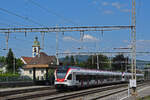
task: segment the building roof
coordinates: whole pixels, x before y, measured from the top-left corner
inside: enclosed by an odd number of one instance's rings
[[[29,64],[29,63],[33,58],[32,57],[28,57],[22,56],[21,59],[22,60],[24,64]]]
[[[32,67],[39,68],[47,68],[51,65],[55,65],[56,63],[56,57],[54,56],[49,56],[45,53],[44,52],[40,52],[40,54],[35,56],[36,57],[22,57],[22,59],[25,59],[23,60],[27,62],[25,66],[23,67],[26,68],[34,68]]]
[[[34,64],[30,65],[26,65],[24,68],[28,69],[33,68],[48,68],[50,66],[47,64]]]
[[[44,52],[40,52],[40,54],[35,56],[29,63],[30,64],[54,64],[56,61],[56,57],[54,56],[49,56],[45,53]]]

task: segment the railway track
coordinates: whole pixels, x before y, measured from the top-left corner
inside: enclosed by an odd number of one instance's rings
[[[36,90],[32,90],[24,91],[24,92],[20,90],[20,92],[18,91],[17,93],[13,93],[13,91],[10,95],[8,94],[4,94],[0,96],[1,97],[0,100],[28,100],[26,99],[35,100],[62,100],[78,98],[88,96],[86,95],[90,95],[98,93],[102,93],[104,95],[94,96],[96,98],[91,98],[94,100],[96,99],[105,97],[115,93],[127,90],[127,84],[120,84],[116,85],[108,86],[93,88],[83,90],[73,91],[69,92],[71,91],[61,91],[61,92],[51,87],[52,88],[47,88],[41,89],[43,88]],[[142,83],[141,87],[143,85]],[[109,94],[108,92],[109,90]]]
[[[75,99],[80,100],[88,100],[88,98],[86,98],[87,94],[90,98],[89,100],[95,100],[109,96],[117,93],[122,92],[127,90],[127,84],[118,84],[120,85],[115,85],[109,86],[98,88],[91,89],[89,90],[90,89],[87,90],[79,91],[71,93],[66,93],[52,96],[52,94],[50,97],[40,98],[38,99],[41,100],[43,99],[44,100],[67,100],[71,99],[72,100],[77,100]],[[145,84],[141,84],[139,85],[138,86],[138,87],[142,86]],[[92,95],[96,93],[98,95],[94,95],[94,96]]]
[[[32,86],[34,87],[30,86],[32,87],[28,87],[16,88],[11,88],[0,90],[0,100],[7,100],[12,99],[16,97],[17,99],[17,97],[20,98],[18,97],[24,98],[22,97],[28,96],[29,98],[30,94],[34,95],[36,92],[36,97],[37,95],[37,93],[41,91],[44,91],[55,90],[54,87],[50,86]]]
[[[122,85],[116,85],[104,87],[98,88],[92,90],[84,91],[80,91],[77,93],[72,93],[64,95],[52,97],[45,100],[64,100],[71,99],[75,98],[73,99],[77,98],[88,95],[92,94],[106,91],[119,88],[121,87],[125,87],[128,85],[124,84]]]

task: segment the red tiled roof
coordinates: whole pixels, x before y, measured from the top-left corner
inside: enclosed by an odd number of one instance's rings
[[[44,52],[40,52],[40,54],[34,57],[22,57],[23,61],[26,62],[26,66],[25,64],[24,68],[31,68],[35,67],[36,68],[46,68],[51,66],[49,65],[55,65],[56,61],[56,57],[54,56],[49,56],[45,53]]]
[[[56,62],[56,57],[54,56],[49,56],[45,53],[44,52],[40,52],[40,54],[36,56],[32,59],[31,60],[29,63],[30,64],[51,64]]]
[[[33,58],[34,57],[24,57],[23,55],[22,59],[27,63],[25,64],[29,64],[30,62]]]

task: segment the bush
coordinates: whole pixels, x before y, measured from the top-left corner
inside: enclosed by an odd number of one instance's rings
[[[32,79],[26,76],[20,76],[20,74],[15,73],[17,74],[7,73],[3,73],[5,74],[0,74],[0,82],[4,82],[17,81],[31,81]]]

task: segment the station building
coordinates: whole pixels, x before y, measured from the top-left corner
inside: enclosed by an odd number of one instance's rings
[[[47,73],[48,75],[48,70],[52,68],[53,68],[54,65],[56,65],[56,57],[54,56],[49,56],[45,53],[44,52],[40,52],[40,44],[37,37],[36,36],[32,47],[32,57],[28,57],[22,56],[21,59],[24,64],[23,70],[23,74],[24,76],[28,76],[33,79],[40,80],[45,80],[46,76]]]

